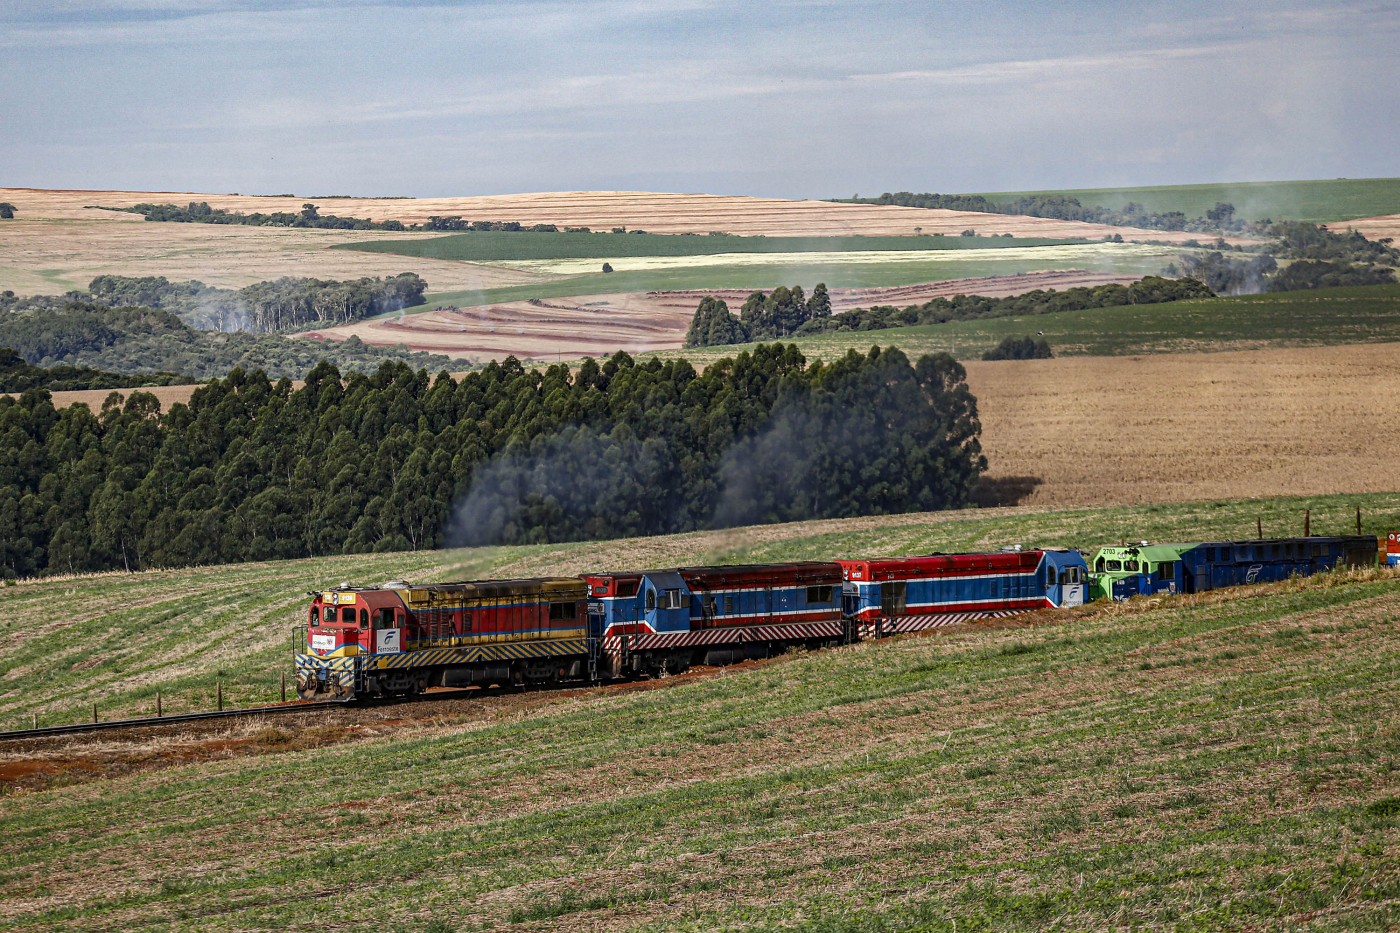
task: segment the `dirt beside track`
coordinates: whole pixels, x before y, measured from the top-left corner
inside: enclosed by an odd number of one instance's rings
[[[430,691],[425,699],[409,702],[352,704],[341,708],[301,714],[198,721],[0,742],[0,794],[28,792],[203,761],[286,753],[388,735],[477,729],[522,716],[547,705],[593,695],[645,691],[777,663],[781,658],[748,661],[726,667],[696,667],[685,673],[659,679],[614,683],[592,688],[582,685],[526,690],[498,688]]]

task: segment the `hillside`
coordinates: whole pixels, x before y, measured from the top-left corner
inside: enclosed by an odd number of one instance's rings
[[[78,772],[113,754],[149,762],[135,773],[9,797],[0,816],[0,920],[9,930],[342,927],[361,929],[703,930],[781,926],[818,930],[1007,929],[1132,927],[1384,929],[1400,921],[1400,806],[1396,615],[1400,606],[1393,579],[1377,573],[1064,613],[804,655],[658,689],[568,693],[544,701],[502,698],[315,732],[329,746],[296,751],[306,740],[283,722],[235,728],[217,740],[77,740],[59,752]]]
[[[1083,546],[1142,539],[1161,541],[1253,536],[1258,520],[1267,535],[1301,534],[1303,510],[1311,508],[1313,533],[1350,533],[1358,506],[1362,508],[1365,532],[1380,535],[1400,528],[1400,493],[1060,509],[986,509],[781,524],[614,541],[334,557],[128,574],[120,573],[24,580],[0,588],[0,631],[9,646],[0,661],[0,730],[19,727],[36,714],[41,725],[85,719],[95,701],[105,717],[151,712],[159,689],[166,711],[211,708],[218,682],[231,703],[245,705],[276,700],[280,675],[288,670],[293,626],[304,620],[305,593],[342,581],[375,583],[390,579],[417,581],[544,576],[598,570],[996,549],[1009,544]],[[55,625],[47,606],[63,605],[63,624]]]
[[[1236,209],[1236,216],[1249,220],[1297,220],[1335,225],[1339,230],[1346,222],[1374,215],[1400,213],[1400,178],[1350,179],[1339,178],[1319,180],[1216,183],[1184,185],[981,193],[993,201],[1013,201],[1023,196],[1052,195],[1076,198],[1083,204],[1120,209],[1129,202],[1135,202],[1152,212],[1180,211],[1191,217],[1201,217],[1218,203],[1232,203]]]

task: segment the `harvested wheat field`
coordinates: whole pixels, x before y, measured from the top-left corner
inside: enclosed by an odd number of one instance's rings
[[[127,207],[143,202],[180,203],[205,200],[215,207],[251,212],[298,211],[306,199],[170,192],[68,191],[0,187],[0,199],[16,205],[16,219],[4,222],[0,248],[0,287],[21,294],[56,294],[85,287],[97,275],[164,276],[173,280],[196,279],[218,287],[238,287],[287,275],[340,279],[414,272],[424,277],[433,293],[461,293],[552,279],[537,271],[500,265],[349,250],[332,250],[328,247],[376,240],[432,238],[441,234],[422,232],[360,231],[148,222],[137,215],[100,207]],[[314,199],[323,214],[421,222],[433,215],[590,227],[603,232],[618,227],[671,234],[719,231],[747,235],[911,235],[916,231],[954,235],[972,227],[981,234],[1100,240],[1115,233],[1127,240],[1183,241],[1188,235],[1004,215],[725,196],[602,192],[578,192],[467,198],[415,199]]]
[[[692,290],[607,294],[496,303],[476,307],[454,308],[354,323],[303,334],[314,339],[344,340],[352,335],[371,345],[399,346],[474,360],[499,359],[513,355],[522,360],[572,359],[583,355],[606,356],[620,349],[632,354],[680,348],[699,301],[707,295],[723,299],[736,314],[751,290]],[[1037,289],[1059,289],[1136,281],[1137,276],[1079,271],[1049,271],[1017,275],[974,278],[906,286],[830,290],[833,312],[880,305],[905,306],[960,294],[999,296],[1020,294]]]
[[[195,279],[216,287],[235,288],[284,276],[348,279],[416,272],[436,288],[468,290],[522,284],[537,280],[540,276],[525,271],[475,263],[328,249],[329,245],[410,235],[379,231],[354,231],[146,222],[137,215],[93,210],[77,219],[34,219],[21,208],[18,218],[0,227],[0,287],[21,294],[58,294],[72,289],[85,290],[94,277],[106,274],[133,276],[162,275],[175,281]]]
[[[1044,482],[1025,501],[1031,504],[1135,503],[1390,490],[1396,487],[1392,458],[1400,446],[1400,425],[1383,402],[1400,392],[1400,343],[1133,357],[1071,357],[1035,361],[966,363],[969,383],[980,404],[984,446],[995,476],[1039,476]]]

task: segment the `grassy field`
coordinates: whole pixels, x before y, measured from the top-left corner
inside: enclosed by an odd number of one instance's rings
[[[841,648],[657,690],[580,694],[498,716],[481,711],[427,722],[388,722],[357,740],[315,750],[231,757],[13,796],[0,814],[0,925],[16,931],[62,929],[710,930],[785,927],[810,930],[1261,929],[1377,930],[1400,924],[1400,634],[1395,577],[1374,573],[1038,616],[1028,622]],[[294,743],[287,724],[267,724],[259,741]]]
[[[1236,216],[1250,220],[1297,220],[1325,223],[1400,212],[1400,178],[1366,179],[1338,179],[1325,180],[1228,183],[1147,187],[983,193],[993,201],[1009,201],[1025,195],[1061,195],[1078,198],[1083,205],[1121,208],[1131,200],[1154,212],[1181,211],[1191,217],[1202,216],[1217,203],[1226,202],[1235,205]]]
[[[809,260],[723,265],[702,265],[633,271],[621,267],[609,275],[599,271],[526,284],[464,291],[440,291],[427,293],[428,306],[455,305],[464,307],[519,300],[649,291],[740,288],[770,290],[779,285],[802,285],[808,292],[819,282],[835,289],[897,286],[975,277],[1009,275],[1053,269],[1070,269],[1138,275],[1158,274],[1180,255],[1181,250],[1123,244],[1098,244],[1077,250],[1072,259],[1055,259],[1053,251],[1063,247],[1043,247],[1045,256],[999,255],[993,250],[940,255],[895,262],[825,263]]]
[[[1143,538],[1161,540],[1253,536],[1257,517],[1269,534],[1301,533],[1303,509],[1312,508],[1314,533],[1339,533],[1351,528],[1357,504],[1363,507],[1366,531],[1378,534],[1400,527],[1400,493],[1067,510],[994,509],[755,527],[624,541],[390,555],[368,555],[169,571],[26,581],[0,589],[0,635],[8,646],[0,660],[0,729],[23,727],[35,715],[41,725],[84,720],[96,701],[103,717],[153,713],[158,689],[167,711],[213,708],[217,683],[234,706],[276,700],[280,674],[289,671],[293,627],[303,619],[307,592],[346,580],[369,584],[392,578],[415,581],[571,574],[602,568],[631,568],[997,548],[1008,544],[1089,546]]]
[[[583,233],[543,233],[523,232],[477,232],[411,240],[399,239],[340,244],[331,248],[383,253],[433,259],[478,262],[506,262],[576,258],[607,260],[632,257],[692,257],[729,253],[775,253],[991,249],[1062,244],[1071,241],[1037,238],[968,237],[933,236],[769,237],[739,236],[684,236],[635,233],[624,235],[599,232]]]
[[[874,344],[895,344],[911,356],[941,350],[963,359],[975,359],[1008,336],[1043,335],[1057,355],[1114,356],[1232,350],[1271,347],[1317,346],[1400,340],[1400,285],[1256,295],[990,319],[872,331],[830,333],[793,339],[808,357],[832,358],[852,348],[863,350]],[[683,355],[698,364],[734,355],[739,346],[668,351],[665,356]]]

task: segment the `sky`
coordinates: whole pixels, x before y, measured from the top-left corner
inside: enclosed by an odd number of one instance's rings
[[[433,2],[429,0],[0,0],[0,186],[379,196],[445,196],[569,190],[642,190],[823,198],[906,190],[942,193],[1400,175],[1400,0],[1364,3],[1289,0],[860,2],[760,2],[756,0],[570,0],[566,2]]]

